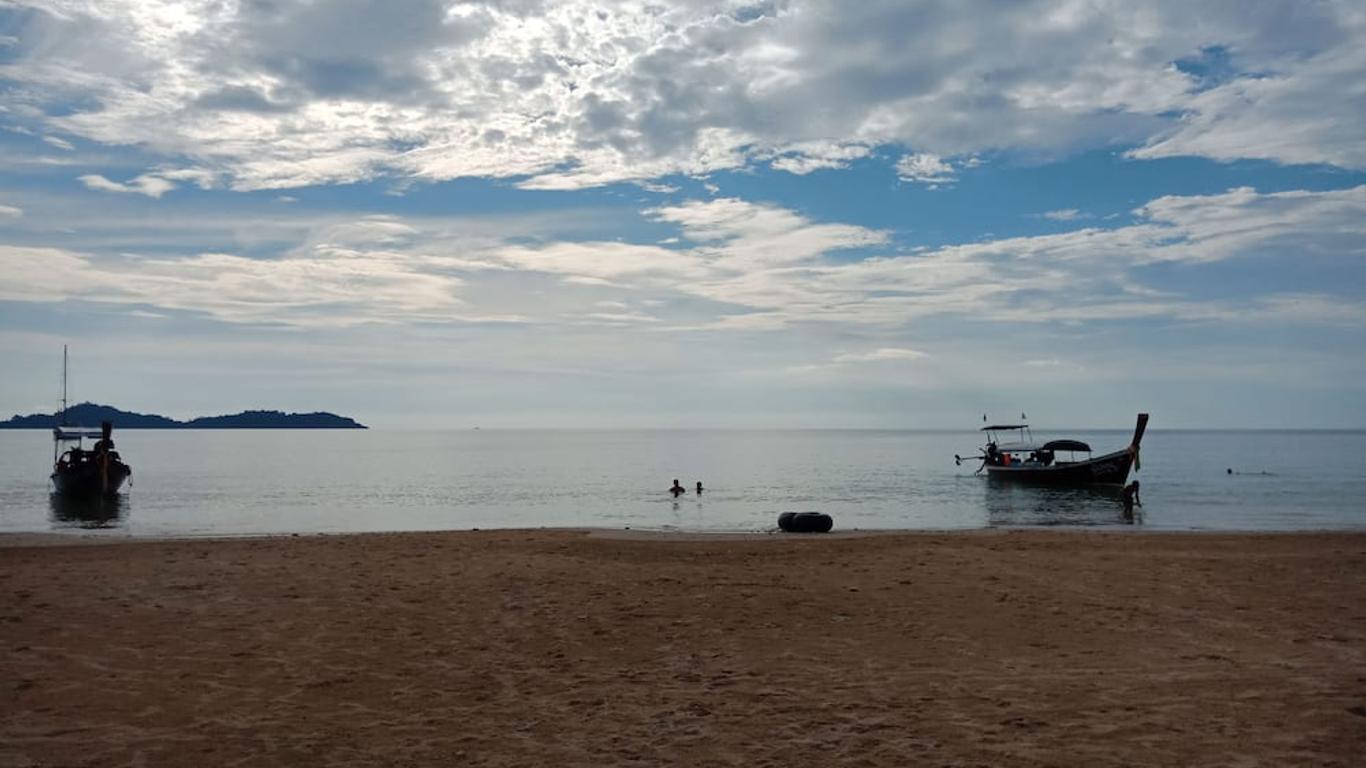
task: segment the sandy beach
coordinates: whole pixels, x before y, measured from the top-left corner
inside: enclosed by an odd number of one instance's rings
[[[126,542],[85,546],[70,538],[0,538],[0,766],[730,765],[735,766],[1140,766],[1361,765],[1366,759],[1366,534],[1223,535],[1009,531],[821,537],[626,536],[580,531],[479,531],[452,533]]]

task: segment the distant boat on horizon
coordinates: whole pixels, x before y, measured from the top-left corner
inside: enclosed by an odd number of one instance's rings
[[[1036,443],[1027,423],[995,424],[982,427],[980,431],[988,432],[988,441],[977,457],[954,456],[957,464],[974,459],[982,461],[976,473],[986,471],[991,478],[1055,485],[1124,485],[1131,469],[1139,469],[1139,448],[1150,415],[1146,413],[1138,413],[1134,435],[1130,444],[1124,448],[1098,457],[1091,457],[1091,446],[1079,440],[1063,439]],[[997,433],[1017,432],[1017,439],[1012,442],[999,442]],[[1058,453],[1066,454],[1067,459],[1059,459]]]

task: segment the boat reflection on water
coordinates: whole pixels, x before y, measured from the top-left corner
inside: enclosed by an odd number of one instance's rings
[[[1121,488],[1106,486],[1090,486],[1068,487],[1020,483],[988,477],[985,496],[989,526],[1076,526],[1127,525],[1142,521],[1140,508],[1134,518],[1125,518],[1121,501]]]
[[[63,494],[53,493],[49,495],[51,520],[55,528],[86,528],[91,529],[119,527],[127,516],[128,504],[124,496],[105,496],[75,497]]]

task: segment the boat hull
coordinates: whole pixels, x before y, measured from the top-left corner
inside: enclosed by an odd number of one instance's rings
[[[56,493],[66,497],[83,498],[114,496],[131,474],[131,469],[121,461],[114,459],[103,470],[97,461],[86,462],[79,465],[68,466],[52,473],[51,478]]]
[[[1047,466],[1023,464],[1003,465],[988,465],[986,469],[990,477],[998,479],[1042,484],[1063,485],[1124,485],[1134,460],[1135,451],[1131,448],[1121,450],[1085,461],[1066,463],[1057,463]]]

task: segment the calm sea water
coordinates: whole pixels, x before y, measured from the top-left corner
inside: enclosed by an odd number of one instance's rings
[[[691,531],[757,531],[771,529],[781,511],[821,510],[834,516],[837,529],[957,529],[999,526],[1124,526],[1116,492],[1040,489],[993,482],[953,463],[953,453],[971,454],[981,441],[977,433],[895,431],[463,431],[403,433],[380,431],[123,431],[115,435],[121,452],[134,469],[132,486],[114,506],[63,505],[48,493],[52,440],[44,431],[0,431],[0,532],[101,529],[112,535],[166,536],[535,527],[596,527]],[[1140,479],[1144,506],[1137,527],[1152,529],[1278,530],[1366,528],[1366,432],[1215,432],[1150,430],[1145,438]],[[1126,445],[1129,430],[1054,435],[1036,431],[1036,438],[1077,437],[1101,453]],[[665,492],[675,477],[690,488],[701,479],[707,491],[675,501]]]

